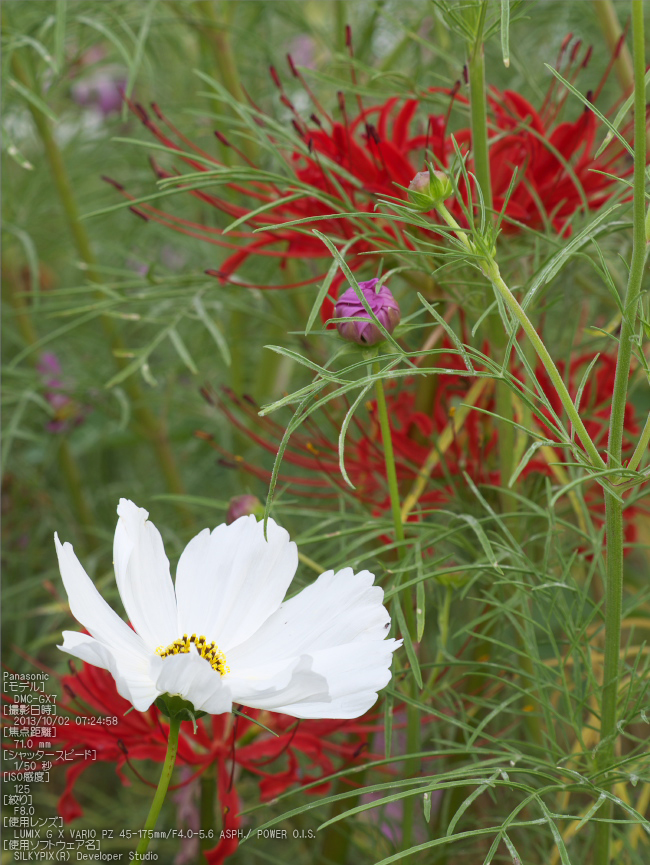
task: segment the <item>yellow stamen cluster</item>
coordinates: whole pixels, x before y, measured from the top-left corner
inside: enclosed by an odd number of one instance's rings
[[[182,638],[177,638],[172,644],[167,647],[159,646],[156,651],[162,658],[183,653],[189,653],[191,644],[194,643],[201,657],[207,660],[212,668],[222,676],[230,672],[230,668],[226,664],[226,658],[224,653],[220,650],[215,642],[207,642],[206,637],[193,634],[189,636],[185,633]]]

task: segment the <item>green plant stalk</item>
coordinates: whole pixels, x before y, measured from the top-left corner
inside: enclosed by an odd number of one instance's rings
[[[470,93],[470,115],[472,138],[472,150],[475,177],[482,194],[488,219],[492,218],[492,195],[487,126],[487,108],[483,32],[487,3],[483,0],[474,43],[468,46],[468,73]],[[504,489],[514,470],[515,440],[514,414],[510,391],[505,384],[498,382],[495,388],[495,393],[499,448],[498,460],[502,486],[500,497],[502,512],[516,510],[517,500]],[[498,314],[488,316],[489,337],[495,360],[502,363],[507,342]],[[486,293],[486,302],[490,305],[492,298]]]
[[[634,148],[633,247],[621,325],[608,440],[608,465],[614,468],[621,467],[624,419],[631,362],[632,348],[647,251],[645,232],[645,172],[646,150],[645,119],[645,58],[643,0],[631,0],[634,79]],[[622,602],[624,573],[623,562],[624,541],[623,504],[606,493],[606,585],[605,608],[605,648],[601,708],[601,724],[597,766],[600,771],[607,772],[615,760],[617,733],[617,708],[620,674],[620,653]],[[596,824],[594,840],[594,865],[609,865],[611,856],[611,839],[613,803],[608,800],[601,811],[602,820]],[[606,776],[602,787],[610,789],[611,783]]]
[[[615,756],[616,740],[616,722],[619,681],[621,624],[622,608],[623,565],[624,534],[623,529],[623,505],[611,495],[605,494],[606,516],[606,562],[607,574],[605,592],[605,653],[601,702],[601,724],[599,746],[597,757],[597,768],[607,770],[611,765]],[[595,824],[593,865],[609,865],[610,859],[612,825],[609,821],[613,815],[613,803],[607,801],[598,812],[602,821]],[[607,790],[611,786],[606,779],[600,785]]]
[[[501,276],[497,263],[492,257],[485,255],[479,265],[483,273],[492,283],[503,299],[510,311],[515,317],[528,337],[548,374],[567,414],[594,467],[605,470],[606,465],[590,437],[578,412],[570,396],[562,378],[543,341],[528,318],[525,312]],[[468,251],[475,257],[477,251],[461,227],[443,204],[438,204],[436,208]]]
[[[102,281],[96,271],[96,262],[85,228],[79,218],[78,210],[63,158],[53,135],[49,119],[32,103],[27,104],[44,147],[56,189],[80,258],[86,265],[88,278],[98,285]],[[179,495],[184,494],[184,487],[165,431],[161,422],[147,406],[135,380],[131,377],[126,380],[125,387],[130,397],[136,422],[153,448],[170,492]],[[102,327],[117,365],[121,370],[127,364],[126,358],[122,356],[124,347],[113,320],[104,314],[101,318]],[[27,88],[32,89],[29,77],[14,50],[11,60],[14,73],[19,81]],[[187,523],[192,519],[184,506],[178,505]]]
[[[482,193],[486,209],[490,211],[492,207],[492,197],[487,129],[487,103],[486,96],[483,30],[487,4],[487,0],[483,0],[475,39],[473,44],[469,45],[468,64],[468,73],[470,93],[470,115],[472,138],[472,153],[474,165],[474,173]]]
[[[204,851],[214,846],[216,834],[213,838],[208,837],[208,831],[215,828],[215,809],[217,778],[213,766],[201,775],[200,788],[200,828],[205,834],[200,841],[201,850]]]
[[[404,528],[401,515],[399,491],[390,426],[384,390],[382,380],[378,377],[375,384],[378,413],[383,444],[386,473],[393,521],[396,539],[398,543],[397,552],[398,557],[401,561],[404,556]],[[376,376],[380,375],[380,367],[378,362],[373,363],[373,372]],[[409,630],[413,623],[409,621]]]
[[[169,786],[172,775],[178,749],[178,743],[181,720],[170,717],[169,736],[165,760],[156,792],[140,840],[136,850],[134,861],[138,861],[146,852]]]
[[[346,48],[346,26],[348,23],[348,16],[347,3],[343,0],[337,0],[332,5],[334,13],[334,17],[335,47],[339,52],[344,52]]]
[[[405,553],[404,543],[405,537],[401,513],[399,491],[390,426],[383,384],[380,375],[379,363],[375,361],[373,365],[373,372],[377,377],[375,386],[386,472],[396,539],[400,546],[397,547],[398,561],[403,561]],[[417,753],[420,749],[420,733],[419,710],[410,704],[407,708],[407,740],[406,749],[407,753]],[[402,834],[404,850],[411,846],[413,833],[415,798],[411,796],[404,801]],[[407,629],[413,638],[416,634],[415,613],[409,599],[404,612]],[[418,758],[405,761],[405,773],[407,777],[415,777],[419,770]],[[416,687],[413,679],[413,690]],[[403,574],[401,580],[405,579]]]
[[[346,828],[344,822],[340,821],[330,826],[325,830],[319,858],[322,865],[332,865],[332,863],[345,863],[347,859],[347,851],[353,829]],[[345,811],[358,805],[361,797],[361,792],[359,795],[334,802],[330,806],[328,819],[338,816]],[[339,778],[335,783],[333,793],[338,794],[350,791],[350,787],[345,778]],[[363,774],[354,776],[357,784],[363,785]]]

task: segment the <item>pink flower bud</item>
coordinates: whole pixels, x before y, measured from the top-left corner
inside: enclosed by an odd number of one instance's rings
[[[384,335],[369,315],[358,296],[354,288],[350,287],[339,298],[335,307],[335,318],[347,318],[354,317],[361,320],[350,322],[341,322],[336,325],[341,336],[360,345],[367,346],[375,345],[384,339]],[[401,318],[399,305],[386,285],[382,285],[378,293],[375,289],[379,279],[372,279],[358,284],[365,299],[378,320],[389,334],[393,333]]]
[[[253,515],[261,517],[264,512],[264,508],[260,500],[254,494],[241,494],[230,499],[229,505],[226,517],[226,524],[230,524],[242,516]]]
[[[441,171],[427,171],[418,172],[410,182],[408,188],[409,201],[420,211],[425,212],[432,210],[436,205],[441,203],[453,194],[453,187],[447,175]]]

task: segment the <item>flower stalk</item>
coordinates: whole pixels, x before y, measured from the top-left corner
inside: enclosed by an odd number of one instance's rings
[[[474,166],[474,172],[482,193],[486,209],[491,211],[492,205],[492,197],[490,173],[489,152],[487,134],[487,104],[486,95],[483,30],[487,6],[487,0],[483,0],[477,25],[476,36],[473,44],[469,46],[468,67],[468,74],[470,93],[470,117],[472,137],[472,151]]]
[[[373,372],[377,376],[375,387],[384,454],[385,465],[397,546],[397,555],[400,562],[404,560],[405,552],[404,543],[405,539],[393,445],[384,389],[380,373],[379,363],[375,361],[373,365]],[[420,751],[420,722],[418,708],[409,704],[406,709],[407,715],[407,735],[406,750],[409,755]],[[403,822],[402,827],[404,849],[408,849],[412,843],[414,820],[415,797],[409,797],[404,801]],[[416,627],[414,611],[410,600],[406,603],[404,612],[407,629],[412,638],[416,637]],[[419,760],[413,757],[405,762],[405,772],[407,777],[415,777],[419,771]],[[404,580],[404,573],[400,579]],[[415,690],[415,681],[412,686]]]
[[[142,860],[147,850],[161,809],[167,792],[172,775],[177,753],[181,719],[170,717],[168,747],[159,782],[140,840],[135,853],[134,861]]]
[[[394,525],[396,540],[398,544],[397,551],[398,558],[402,560],[405,552],[403,544],[405,539],[404,530],[401,514],[399,492],[390,425],[384,389],[380,373],[380,365],[376,360],[373,365],[373,373],[377,376],[375,386],[379,421],[381,431],[387,480],[391,505],[391,511]],[[410,631],[412,623],[409,619],[409,613],[412,620],[412,611],[407,608],[406,615]]]
[[[631,0],[632,22],[634,85],[634,119],[633,248],[619,338],[617,362],[612,401],[608,447],[608,467],[621,468],[624,419],[633,343],[644,269],[648,250],[645,233],[645,164],[646,160],[645,99],[645,54],[643,0]],[[617,707],[620,677],[620,651],[623,581],[624,577],[623,560],[624,543],[623,502],[606,492],[606,551],[605,648],[601,709],[601,725],[597,767],[602,772],[609,772],[615,759],[617,738]],[[602,820],[597,823],[594,841],[594,865],[609,865],[611,858],[611,839],[613,803],[608,800],[603,809]],[[605,777],[603,787],[611,791],[612,781]],[[647,423],[642,435],[643,440],[649,427]]]
[[[482,0],[474,43],[468,46],[468,73],[470,93],[470,113],[474,170],[476,180],[481,192],[486,212],[486,219],[492,219],[492,194],[487,127],[487,107],[483,33],[488,0]],[[511,395],[506,385],[498,383],[495,389],[496,409],[500,447],[498,454],[499,468],[503,485],[507,484],[514,468],[515,439],[514,416]],[[507,342],[498,315],[493,314],[488,317],[489,338],[497,362],[502,362]],[[500,495],[503,512],[516,509],[516,500],[503,489]]]

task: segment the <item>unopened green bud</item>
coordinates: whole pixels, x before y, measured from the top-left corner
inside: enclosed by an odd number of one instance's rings
[[[447,175],[443,172],[426,170],[416,174],[409,184],[408,191],[409,200],[416,209],[422,212],[430,211],[437,205],[443,202],[453,194],[453,187]]]

